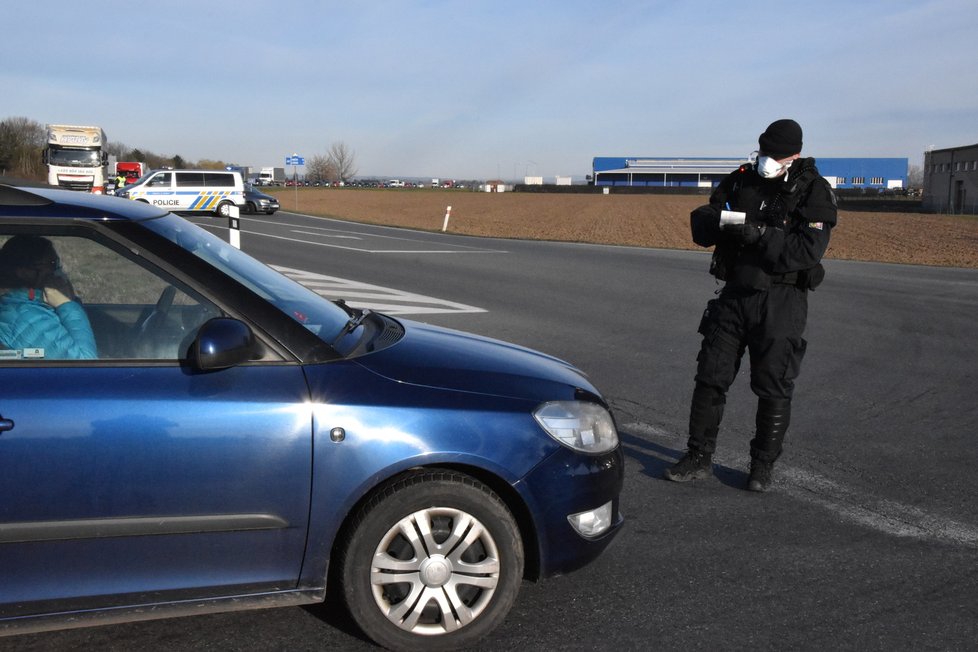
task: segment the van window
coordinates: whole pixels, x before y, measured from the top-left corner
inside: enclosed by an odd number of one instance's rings
[[[161,173],[155,176],[148,182],[147,186],[160,186],[169,187],[171,183],[171,173],[165,172],[166,173]]]
[[[208,187],[232,187],[235,185],[234,181],[234,177],[232,174],[218,173],[204,173],[205,181],[204,185]]]
[[[204,174],[200,172],[176,172],[177,187],[200,187],[205,186]]]

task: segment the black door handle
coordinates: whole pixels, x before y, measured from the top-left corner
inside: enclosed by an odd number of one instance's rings
[[[12,430],[15,424],[12,420],[0,417],[0,432]]]

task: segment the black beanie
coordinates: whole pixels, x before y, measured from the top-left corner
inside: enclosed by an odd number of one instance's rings
[[[782,159],[801,152],[802,148],[802,129],[798,123],[790,119],[780,119],[770,124],[764,133],[759,136],[760,153],[778,159]]]

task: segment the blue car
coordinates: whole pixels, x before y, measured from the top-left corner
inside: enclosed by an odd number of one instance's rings
[[[0,186],[0,635],[219,611],[312,603],[337,594],[367,636],[389,648],[453,649],[471,645],[504,620],[523,581],[571,571],[599,556],[619,530],[623,458],[613,418],[600,394],[580,371],[563,361],[511,344],[357,309],[323,298],[176,215],[139,202],[52,189]]]

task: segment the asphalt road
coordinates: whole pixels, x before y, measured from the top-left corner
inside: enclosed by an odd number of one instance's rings
[[[808,352],[797,387],[791,426],[772,492],[761,495],[744,492],[754,407],[745,364],[729,398],[713,478],[682,486],[661,480],[661,472],[682,453],[699,336],[694,333],[704,305],[718,287],[706,271],[709,259],[705,253],[553,243],[478,239],[350,224],[281,212],[272,217],[242,217],[242,249],[327,293],[341,294],[352,304],[379,306],[396,315],[513,341],[567,359],[585,370],[613,404],[628,461],[622,505],[627,527],[599,561],[571,575],[524,586],[509,619],[483,645],[484,650],[739,649],[972,650],[978,637],[978,478],[976,377],[978,270],[944,269],[827,260],[826,283],[810,296]],[[0,649],[205,650],[370,649],[334,605],[195,617],[0,639]],[[194,218],[227,236],[220,221]]]

